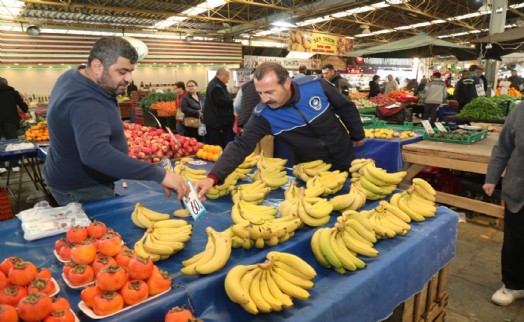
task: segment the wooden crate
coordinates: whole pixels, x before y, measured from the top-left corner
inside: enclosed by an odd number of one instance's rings
[[[445,311],[448,301],[448,292],[447,294],[446,289],[448,278],[448,264],[437,273],[429,282],[425,284],[422,290],[396,308],[391,316],[385,321],[390,322],[444,322],[446,313]]]

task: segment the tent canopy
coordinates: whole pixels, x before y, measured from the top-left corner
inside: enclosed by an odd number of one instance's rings
[[[389,58],[421,58],[432,57],[438,55],[446,56],[453,55],[459,60],[469,60],[478,58],[478,54],[474,48],[446,41],[428,36],[424,34],[419,35],[380,45],[346,53],[347,57],[366,57]]]

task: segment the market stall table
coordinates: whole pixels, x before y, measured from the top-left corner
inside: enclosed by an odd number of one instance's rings
[[[404,180],[406,184],[423,169],[427,166],[430,166],[482,174],[486,174],[489,161],[493,147],[498,140],[499,135],[494,133],[485,139],[469,145],[429,141],[426,140],[412,144],[402,146],[402,155],[408,173]],[[446,193],[441,192],[437,192],[436,198],[438,203],[454,206],[499,218],[503,218],[504,212],[503,206],[484,202],[477,200]]]
[[[234,248],[231,258],[223,270],[209,276],[185,276],[180,273],[181,261],[203,250],[207,241],[207,236],[204,231],[208,225],[223,231],[231,225],[230,211],[232,199],[226,197],[205,203],[208,212],[194,223],[193,237],[183,250],[171,258],[158,262],[158,266],[172,274],[175,288],[152,301],[104,319],[104,321],[162,321],[167,310],[176,305],[188,305],[186,290],[175,286],[179,284],[187,288],[197,315],[207,322],[244,321],[318,321],[322,320],[367,322],[384,319],[401,303],[423,289],[425,284],[455,256],[455,246],[458,215],[444,207],[439,207],[436,217],[420,223],[413,223],[413,230],[405,236],[380,241],[375,245],[381,254],[374,258],[363,258],[368,265],[365,269],[343,275],[322,267],[313,258],[310,247],[310,239],[315,229],[305,228],[297,231],[295,236],[283,244],[271,248],[243,250]],[[302,257],[316,269],[318,275],[315,279],[316,286],[311,290],[312,298],[306,301],[295,300],[295,307],[279,312],[254,316],[246,312],[238,305],[231,302],[226,296],[223,284],[226,273],[235,265],[258,263],[263,261],[267,252],[272,250],[289,252]],[[77,305],[80,300],[80,291],[69,289],[61,278],[62,264],[51,255],[54,243],[59,236],[28,242],[23,239],[19,221],[11,220],[0,226],[0,258],[16,255],[33,262],[40,267],[50,267],[54,277],[58,282],[61,289],[60,295],[67,298],[81,321],[94,321],[80,312]],[[108,200],[85,204],[84,208],[90,218],[102,221],[120,233],[130,247],[142,236],[144,230],[133,225],[130,216],[135,204],[139,201],[149,208],[169,214],[181,206],[174,198],[168,199],[161,193],[151,193],[145,195],[133,194]],[[264,203],[277,205],[282,201],[283,191],[279,190],[271,193]],[[332,215],[330,226],[336,221],[336,216]],[[369,208],[377,203],[373,201],[364,208]]]

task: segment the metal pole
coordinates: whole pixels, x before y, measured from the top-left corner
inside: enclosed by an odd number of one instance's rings
[[[508,6],[508,0],[492,0],[491,16],[490,18],[489,35],[492,35],[496,33],[500,33],[504,32],[506,19],[506,15]],[[491,96],[492,91],[497,88],[498,72],[500,63],[497,60],[487,59],[485,69],[486,74],[486,78],[488,81],[488,91],[487,96]]]

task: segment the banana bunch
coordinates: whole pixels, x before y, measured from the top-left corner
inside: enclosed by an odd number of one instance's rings
[[[230,187],[235,185],[236,184],[238,180],[238,176],[236,172],[233,172],[227,176],[224,181],[221,185],[216,185],[206,192],[206,198],[213,199],[217,199],[226,195],[230,193]]]
[[[392,212],[389,210],[393,208],[384,207],[383,204],[379,204],[378,206],[370,210],[364,211],[359,212],[365,216],[373,223],[376,236],[383,239],[392,238],[398,235],[404,235],[411,230],[411,226],[402,219],[397,216],[398,211],[396,212]]]
[[[276,208],[269,206],[253,204],[243,200],[239,200],[233,204],[231,215],[232,221],[236,224],[252,220],[260,220],[258,219],[267,220],[273,220],[278,212]]]
[[[188,224],[186,221],[177,219],[169,219],[171,220],[166,220],[155,222],[152,227],[147,229],[142,238],[135,243],[134,250],[139,256],[148,257],[153,261],[165,259],[183,249],[186,242],[190,240],[192,233],[192,225]]]
[[[305,182],[306,182],[315,176],[319,174],[329,170],[331,168],[331,164],[327,164],[322,160],[313,160],[315,161],[304,162],[293,166],[293,174],[296,178],[300,179]]]
[[[318,227],[323,225],[330,221],[330,215],[333,210],[333,207],[330,202],[323,198],[317,197],[305,197],[305,190],[302,186],[299,190],[299,195],[294,197],[291,196],[292,192],[288,192],[286,196],[288,199],[284,200],[279,206],[279,210],[282,217],[291,216],[295,218],[300,218],[301,221],[308,226]]]
[[[267,253],[267,260],[263,263],[248,265],[238,265],[232,268],[227,274],[224,283],[226,293],[232,302],[240,304],[248,313],[257,314],[261,312],[267,313],[293,307],[293,297],[302,300],[306,300],[310,298],[310,294],[308,290],[315,286],[312,280],[316,277],[316,273],[312,267],[306,262],[297,256],[289,253],[273,252]]]
[[[225,232],[217,232],[211,227],[207,227],[206,232],[208,236],[208,240],[205,249],[201,252],[182,262],[184,266],[180,271],[184,274],[189,275],[194,275],[198,274],[205,275],[216,272],[223,268],[227,262],[231,254],[231,236]]]
[[[245,179],[247,178],[249,173],[251,173],[252,169],[253,168],[243,168],[237,167],[233,172],[237,174],[238,179]]]
[[[349,192],[346,194],[335,196],[328,201],[332,204],[334,211],[340,211],[342,212],[346,210],[355,210],[359,209],[365,205],[367,196],[365,192],[357,187],[353,184],[351,184]]]
[[[390,203],[398,208],[407,214],[412,220],[417,221],[423,221],[429,217],[434,217],[437,211],[437,209],[434,201],[425,199],[415,190],[416,184],[414,185],[403,192],[392,195]]]
[[[305,195],[308,197],[312,197],[325,196],[330,195],[336,193],[342,189],[348,177],[348,173],[344,171],[334,170],[336,171],[327,171],[320,173],[307,181],[306,186]]]
[[[280,169],[281,170],[285,170],[286,164],[287,164],[287,160],[286,159],[265,157],[262,155],[260,155],[257,161],[256,165],[258,170],[264,171],[265,170],[270,170],[274,168]]]
[[[230,190],[233,202],[235,203],[239,200],[243,200],[251,203],[258,204],[262,203],[262,202],[269,193],[271,189],[265,185],[262,181],[258,180],[252,183],[239,185],[235,186],[230,186],[229,190]]]
[[[351,181],[362,190],[366,193],[367,199],[372,200],[376,200],[383,199],[397,189],[397,186],[402,180],[407,173],[404,171],[393,173],[389,173],[384,169],[376,167],[374,161],[371,159],[355,159],[351,165],[350,172],[352,176]]]
[[[167,220],[170,218],[170,214],[161,213],[157,212],[145,207],[139,202],[138,202],[135,207],[131,215],[132,222],[137,226],[141,228],[148,228],[152,227],[153,223],[159,221]]]
[[[268,187],[272,190],[278,189],[288,183],[289,179],[286,172],[285,168],[283,169],[275,167],[271,167],[261,168],[259,167],[255,172],[251,178],[255,181],[260,180]]]
[[[260,157],[260,155],[257,155],[253,153],[249,155],[244,159],[244,160],[238,167],[238,168],[245,169],[249,169],[251,170],[257,163]]]
[[[364,268],[366,265],[363,261],[356,256],[355,253],[346,246],[343,236],[350,236],[345,234],[345,228],[337,222],[334,227],[320,228],[316,230],[311,239],[311,246],[314,257],[319,263],[321,265],[327,268],[332,268],[341,275],[349,271],[353,271]],[[372,247],[367,247],[366,250],[378,254]],[[362,247],[367,246],[363,242],[357,245]],[[356,245],[357,239],[352,239],[352,244]]]
[[[424,179],[418,178],[413,178],[412,181],[413,192],[416,196],[429,201],[435,202],[436,200],[435,198],[436,192],[432,186],[426,181]]]
[[[175,163],[174,172],[176,173],[183,177],[186,180],[190,180],[194,182],[198,181],[207,177],[206,176],[207,171],[204,169],[194,169],[182,162],[178,161]]]
[[[337,230],[336,234],[341,237],[335,236],[335,238],[341,238],[348,249],[354,253],[357,254],[368,257],[376,257],[379,253],[377,250],[373,248],[375,242],[377,241],[374,229],[370,228],[372,223],[365,225],[362,223],[366,218],[356,212],[351,215],[348,214],[337,217],[337,221],[334,226]],[[360,221],[358,218],[354,218],[358,216],[364,219]]]
[[[275,246],[286,241],[293,236],[295,231],[303,225],[300,219],[291,217],[281,217],[270,220],[251,220],[246,222],[236,223],[229,228],[233,234],[232,241],[232,247],[237,248],[241,247],[248,250],[254,246],[260,249],[266,246],[270,247]]]

